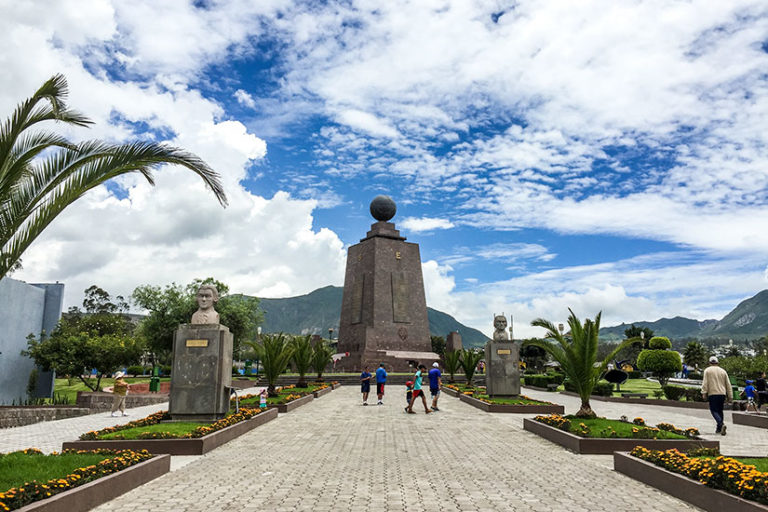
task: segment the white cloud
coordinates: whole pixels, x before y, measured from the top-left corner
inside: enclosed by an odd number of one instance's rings
[[[242,89],[235,90],[234,96],[238,102],[240,104],[246,107],[251,108],[256,108],[256,102],[252,95]]]
[[[413,232],[422,232],[436,230],[452,229],[455,225],[450,221],[446,219],[426,217],[417,218],[411,217],[406,217],[399,223],[403,228]]]
[[[395,138],[399,135],[396,129],[391,126],[388,122],[370,113],[357,110],[344,110],[339,112],[337,118],[340,123],[355,129],[363,131],[371,135],[379,137]]]

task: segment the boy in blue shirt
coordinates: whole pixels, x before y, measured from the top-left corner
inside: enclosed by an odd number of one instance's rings
[[[377,394],[378,400],[377,405],[383,405],[383,401],[384,389],[387,377],[387,373],[384,367],[383,362],[376,371]]]
[[[746,410],[750,410],[750,408],[756,412],[757,412],[756,400],[757,398],[757,392],[752,380],[745,380],[746,386],[744,390],[747,400],[747,405]]]
[[[369,371],[369,367],[366,366],[360,376],[361,380],[361,390],[363,397],[363,405],[366,406],[368,405],[367,402],[368,395],[370,391],[370,382],[372,375]]]
[[[413,394],[408,406],[405,409],[406,412],[410,414],[416,414],[412,409],[414,403],[417,398],[421,397],[425,411],[425,414],[428,414],[432,412],[427,406],[426,399],[422,389],[422,377],[423,373],[426,373],[426,367],[423,365],[419,365],[418,370],[415,374]]]

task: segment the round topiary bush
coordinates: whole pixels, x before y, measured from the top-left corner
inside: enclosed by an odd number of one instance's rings
[[[682,363],[680,355],[678,352],[667,350],[643,350],[639,355],[637,361],[637,365],[641,370],[653,372],[654,376],[658,378],[661,385],[664,386],[672,375],[682,370]]]
[[[662,350],[669,349],[673,346],[670,341],[667,337],[654,337],[649,340],[649,348],[653,350]]]

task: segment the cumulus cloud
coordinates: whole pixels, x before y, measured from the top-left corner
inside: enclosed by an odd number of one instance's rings
[[[418,218],[410,217],[406,217],[399,223],[404,229],[415,232],[424,232],[428,231],[450,229],[454,227],[454,224],[450,221],[446,219],[425,217]]]
[[[251,108],[256,108],[256,102],[252,95],[242,89],[235,90],[234,96],[238,102],[240,104],[246,107]]]

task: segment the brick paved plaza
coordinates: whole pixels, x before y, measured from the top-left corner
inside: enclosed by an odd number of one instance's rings
[[[522,415],[484,413],[451,397],[442,396],[439,413],[405,415],[400,385],[390,390],[384,406],[360,406],[358,390],[348,385],[279,418],[201,457],[174,457],[173,472],[95,509],[102,512],[120,510],[199,511],[235,510],[317,511],[374,510],[480,511],[485,510],[588,511],[668,511],[697,510],[682,502],[612,471],[612,457],[575,455],[522,429]],[[652,423],[667,421],[683,427],[696,426],[706,437],[721,440],[724,454],[765,454],[768,450],[768,438],[764,430],[731,424],[728,413],[729,433],[726,437],[712,435],[714,425],[708,411],[596,402],[592,405],[601,416],[642,416]],[[74,439],[81,432],[114,424],[116,419],[101,414],[3,430],[0,451],[36,446],[47,451],[59,449],[61,441]],[[565,403],[568,414],[576,411],[578,399],[564,395],[524,390],[530,396]],[[133,409],[131,418],[141,417],[165,405]]]

